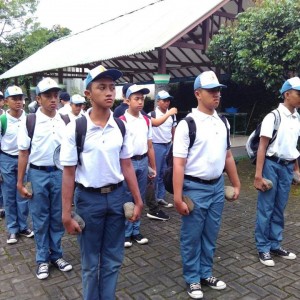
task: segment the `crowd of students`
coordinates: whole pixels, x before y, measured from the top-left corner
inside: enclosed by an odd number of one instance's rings
[[[34,237],[36,252],[36,275],[38,279],[45,279],[49,276],[51,264],[63,272],[72,270],[72,265],[64,259],[61,241],[64,232],[77,235],[81,258],[83,293],[84,299],[115,299],[116,284],[124,253],[124,247],[147,244],[149,240],[141,234],[142,226],[140,218],[145,202],[148,207],[147,217],[163,221],[169,220],[169,215],[160,208],[170,208],[174,205],[166,201],[166,192],[163,181],[167,154],[173,142],[174,172],[173,180],[175,208],[181,216],[180,247],[183,266],[183,274],[189,297],[200,300],[203,296],[201,284],[220,290],[226,288],[225,282],[213,276],[213,259],[224,206],[224,183],[223,172],[227,173],[234,190],[233,201],[239,197],[241,186],[228,139],[229,122],[221,120],[216,110],[219,106],[221,89],[225,88],[212,71],[205,71],[196,78],[194,84],[194,94],[197,100],[197,107],[188,115],[196,124],[195,140],[190,148],[189,124],[183,120],[177,125],[177,108],[168,109],[173,98],[167,91],[159,91],[156,95],[157,107],[147,115],[143,110],[145,96],[151,91],[135,84],[123,85],[123,103],[112,113],[111,109],[115,99],[115,83],[123,75],[118,69],[107,69],[100,65],[91,70],[86,77],[84,97],[61,92],[57,83],[52,78],[43,78],[36,87],[36,100],[39,107],[34,114],[26,115],[23,109],[23,92],[19,86],[9,86],[0,98],[4,98],[8,108],[1,117],[1,141],[0,168],[2,176],[1,186],[3,197],[8,244],[18,243],[19,236]],[[279,107],[281,122],[276,143],[268,145],[274,129],[274,121],[268,114],[263,122],[254,185],[258,191],[257,219],[255,233],[259,259],[265,266],[275,266],[271,254],[293,260],[297,256],[281,247],[284,218],[283,212],[286,204],[294,170],[299,173],[297,161],[299,154],[296,148],[297,140],[300,133],[299,116],[296,109],[300,106],[300,79],[296,77],[286,81],[281,90],[284,101]],[[132,213],[126,220],[123,206],[127,202],[135,203]],[[54,162],[53,155],[60,146],[60,163],[63,167],[63,173]],[[145,197],[148,184],[154,184],[155,197]],[[81,227],[72,214],[73,209],[84,220],[85,228]],[[264,177],[272,180],[273,188],[267,191]],[[93,106],[84,112],[85,97]],[[189,209],[184,197],[193,202],[193,210]],[[28,225],[28,215],[32,218],[32,231]],[[64,106],[57,110],[59,99]]]

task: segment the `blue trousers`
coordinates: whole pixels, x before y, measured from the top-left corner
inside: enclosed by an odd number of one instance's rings
[[[132,160],[133,167],[134,167],[137,179],[140,192],[143,202],[145,202],[145,196],[147,184],[148,172],[148,157],[146,157],[141,160]],[[133,235],[136,235],[140,233],[140,226],[141,222],[142,221],[138,220],[134,222],[129,222],[127,219],[125,222],[125,237],[129,237]],[[126,190],[126,194],[128,198],[128,201],[134,202],[133,198],[130,192],[126,183],[125,181],[124,185]]]
[[[125,230],[125,220],[123,206],[125,201],[124,196],[124,188],[123,186],[107,194],[102,194],[84,190],[76,187],[74,201],[77,213],[82,217],[85,222],[85,228],[78,237],[78,241],[80,246],[82,271],[83,297],[86,300],[114,300],[119,270],[123,260],[124,252]]]
[[[167,167],[166,161],[166,157],[168,153],[171,146],[171,144],[163,144],[153,143],[153,145],[155,153],[155,157],[157,174],[156,178],[154,179],[155,189],[155,193],[156,199],[164,199],[166,194],[165,185],[164,187],[163,178],[163,174]]]
[[[6,216],[6,221],[7,231],[11,234],[27,229],[27,220],[29,212],[28,204],[28,200],[21,197],[17,189],[18,158],[14,158],[1,153],[0,156],[0,167],[3,179],[2,185],[1,185],[3,200]]]
[[[30,168],[28,174],[29,180],[32,184],[33,196],[31,200],[29,200],[29,206],[32,217],[36,250],[36,262],[39,263],[58,260],[57,259],[62,257],[61,239],[64,233],[64,228],[62,222],[62,200],[61,195],[62,173],[60,170],[49,172],[33,169]]]
[[[270,160],[266,159],[263,169],[263,177],[272,181],[273,187],[269,191],[263,192],[258,192],[255,235],[256,245],[258,252],[269,252],[272,248],[272,250],[280,248],[283,237],[284,221],[284,211],[287,204],[293,176],[293,164],[291,164],[284,166]]]
[[[212,276],[213,258],[216,246],[216,242],[220,227],[224,203],[224,179],[222,176],[217,183],[210,185],[193,182],[185,179],[183,187],[183,194],[189,196],[194,203],[194,210],[187,216],[182,216],[182,221],[180,241],[181,253],[183,265],[183,274],[184,278],[187,283],[194,283],[198,282],[202,279]]]

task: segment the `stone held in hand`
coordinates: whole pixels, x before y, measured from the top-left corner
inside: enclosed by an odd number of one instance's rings
[[[123,206],[124,210],[125,218],[127,219],[131,219],[133,216],[134,212],[134,208],[135,206],[133,202],[126,202],[126,204],[125,202]]]
[[[77,222],[81,229],[82,230],[83,230],[85,226],[85,222],[84,221],[76,212],[72,211],[71,213],[71,217]]]
[[[189,212],[192,212],[194,208],[194,204],[193,202],[188,196],[184,195],[182,197],[183,200],[186,204],[188,208]]]
[[[264,179],[267,183],[267,187],[266,191],[270,190],[271,188],[272,190],[273,185],[272,181],[268,179],[264,178]]]
[[[224,189],[225,195],[225,199],[230,201],[233,200],[235,194],[234,189],[232,186],[225,186]]]

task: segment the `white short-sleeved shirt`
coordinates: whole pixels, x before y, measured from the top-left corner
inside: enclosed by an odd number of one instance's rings
[[[25,118],[26,120],[26,115],[24,111],[22,113],[20,117],[16,118],[10,115],[9,110],[6,112],[7,122],[7,127],[3,138],[0,133],[1,147],[1,150],[6,153],[12,155],[18,155],[19,150],[18,149],[17,138],[19,129],[21,126],[22,120],[23,122]],[[1,133],[1,121],[0,123],[0,131]]]
[[[76,116],[71,112],[69,112],[68,115],[70,119],[70,121],[75,120],[78,118],[79,118],[85,114],[81,112]]]
[[[152,134],[152,139],[153,143],[167,143],[171,142],[172,138],[172,128],[177,126],[176,116],[174,114],[174,122],[172,116],[169,116],[168,118],[164,123],[157,127],[153,127]],[[156,117],[157,119],[165,115],[158,107],[155,109]],[[151,112],[147,115],[151,116]]]
[[[70,103],[67,103],[57,111],[61,114],[65,114],[65,115],[72,111]]]
[[[87,131],[84,144],[83,151],[81,154],[81,165],[78,164],[75,175],[75,181],[87,187],[97,188],[112,184],[118,183],[124,179],[120,165],[120,159],[126,159],[133,156],[133,146],[131,137],[127,130],[123,140],[121,131],[114,119],[112,112],[108,121],[104,128],[101,127],[94,124],[90,118],[89,113],[92,109],[89,109],[85,116],[87,119]],[[76,124],[73,120],[67,126],[66,134],[62,142],[60,156],[60,161],[63,166],[76,166],[78,161],[75,137],[75,128]]]
[[[127,126],[128,133],[129,133],[133,141],[134,148],[133,151],[133,155],[142,155],[148,152],[148,140],[153,138],[152,137],[152,128],[151,121],[149,118],[149,128],[148,126],[145,119],[147,116],[144,117],[141,113],[139,113],[139,117],[132,116],[132,115],[128,113],[128,110],[126,110],[124,115],[125,115]]]
[[[296,147],[297,145],[298,138],[300,134],[300,121],[298,112],[295,110],[292,114],[281,102],[278,107],[278,110],[280,114],[280,123],[275,141],[267,148],[266,156],[275,156],[287,160],[292,160],[296,159],[300,155]],[[272,138],[272,134],[275,126],[275,118],[274,114],[270,113],[264,118],[262,123],[260,135],[265,137]]]
[[[54,166],[53,155],[55,150],[61,143],[62,138],[64,134],[66,125],[57,111],[56,114],[53,118],[48,117],[48,116],[41,112],[40,107],[36,113],[36,122],[33,136],[31,144],[31,151],[29,157],[29,163],[39,166]],[[21,126],[18,133],[18,146],[19,150],[28,150],[30,146],[30,139],[26,126],[26,118],[21,122]]]
[[[187,122],[182,120],[178,125],[175,132],[173,144],[173,157],[187,158],[184,174],[206,180],[209,180],[217,178],[221,175],[224,169],[227,150],[227,129],[224,123],[215,111],[213,115],[209,115],[199,111],[198,109],[193,109],[189,116],[193,117],[196,125],[196,137],[193,145],[189,150],[188,148],[190,140],[189,137],[189,131]],[[227,125],[229,129],[229,124],[227,121]]]

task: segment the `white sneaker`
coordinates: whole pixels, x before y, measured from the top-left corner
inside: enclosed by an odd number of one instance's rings
[[[163,199],[157,199],[158,204],[163,206],[167,208],[169,208],[173,207],[173,204],[168,202]]]
[[[274,250],[270,250],[271,253],[277,256],[282,257],[282,258],[291,260],[296,259],[297,256],[293,253],[286,250],[280,247],[279,249]]]
[[[148,239],[144,237],[140,234],[139,234],[132,236],[133,240],[134,240],[139,244],[146,244],[148,243]]]
[[[194,299],[202,299],[203,297],[203,293],[201,289],[201,284],[199,283],[190,283],[192,284],[187,284],[187,292],[190,297]]]
[[[270,254],[270,252],[260,252],[258,253],[260,262],[265,265],[270,267],[275,266],[275,263]]]
[[[127,248],[131,247],[132,245],[131,237],[125,237],[124,247]]]

